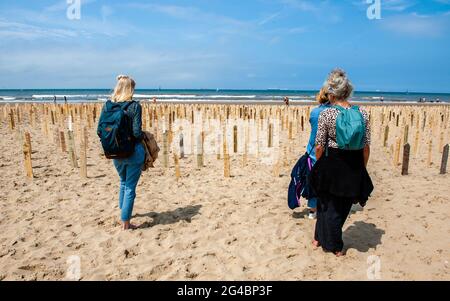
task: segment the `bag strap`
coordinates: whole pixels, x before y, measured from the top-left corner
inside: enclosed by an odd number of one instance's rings
[[[345,107],[344,109],[343,107],[338,105],[335,105],[332,107],[336,109],[340,112],[344,112],[345,111]]]
[[[122,108],[124,111],[127,111],[130,106],[134,103],[136,102],[133,100],[131,101],[126,103]]]

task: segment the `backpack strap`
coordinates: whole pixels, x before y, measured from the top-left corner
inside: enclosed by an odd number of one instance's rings
[[[121,108],[126,111],[127,111],[128,108],[134,103],[136,102],[133,100],[132,101],[125,103],[125,105]]]
[[[344,109],[343,107],[338,105],[335,105],[332,107],[336,109],[340,112],[344,112],[345,111],[345,107]]]

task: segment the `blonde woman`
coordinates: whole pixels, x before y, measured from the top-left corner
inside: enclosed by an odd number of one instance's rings
[[[310,120],[309,120],[311,127],[311,132],[309,142],[307,148],[307,152],[312,162],[313,166],[317,160],[316,157],[316,152],[315,143],[318,126],[319,117],[322,111],[323,111],[331,106],[328,97],[328,93],[325,87],[323,87],[316,96],[316,100],[319,102],[319,106],[313,109],[310,114]],[[308,219],[316,219],[317,199],[315,198],[310,198],[307,205],[310,211],[308,215]]]
[[[117,84],[111,97],[111,101],[109,101],[103,106],[102,115],[115,110],[119,108],[125,111],[127,116],[127,122],[120,124],[120,127],[128,127],[125,129],[118,129],[118,131],[122,130],[126,130],[130,133],[129,138],[119,143],[130,143],[126,147],[132,150],[125,156],[117,156],[117,159],[113,159],[114,165],[119,175],[120,180],[119,207],[121,210],[121,218],[124,230],[136,229],[137,227],[131,223],[132,212],[136,195],[136,187],[140,178],[145,158],[145,152],[141,142],[144,136],[142,129],[142,110],[141,106],[138,102],[133,101],[133,97],[136,85],[134,80],[130,76],[121,75],[117,77]],[[100,137],[101,129],[101,125],[99,121],[99,127],[98,132]]]

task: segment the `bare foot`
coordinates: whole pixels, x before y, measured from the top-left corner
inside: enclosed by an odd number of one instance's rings
[[[341,257],[345,256],[345,253],[342,251],[338,252],[335,252],[336,257]]]
[[[123,229],[126,230],[134,230],[139,228],[136,225],[132,224],[129,222],[124,222],[124,226]]]
[[[320,247],[320,243],[316,240],[313,240],[312,244],[315,249],[319,248]]]

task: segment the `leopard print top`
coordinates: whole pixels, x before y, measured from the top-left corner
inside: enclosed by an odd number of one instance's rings
[[[339,148],[336,139],[336,119],[339,114],[339,110],[335,108],[329,108],[321,112],[319,119],[318,128],[315,144],[317,146],[321,146],[325,147],[327,143],[327,136],[328,138],[328,147],[335,148]],[[365,146],[370,145],[371,141],[371,133],[369,115],[364,109],[360,108],[359,109],[364,119],[366,126],[365,138],[364,140]]]

